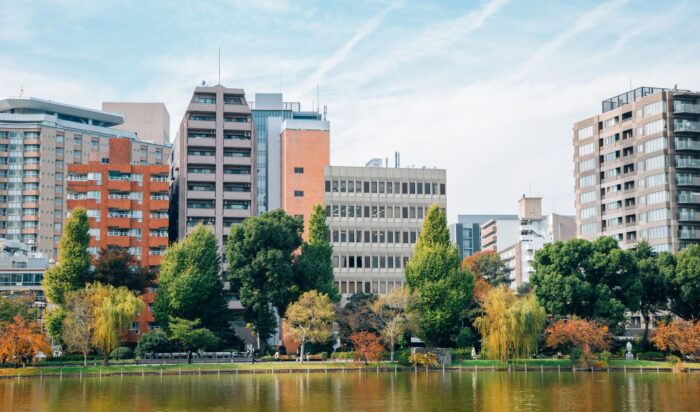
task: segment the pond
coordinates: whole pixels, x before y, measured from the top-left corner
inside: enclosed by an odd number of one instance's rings
[[[700,374],[637,373],[505,372],[416,372],[381,373],[355,372],[341,373],[298,373],[292,374],[154,376],[139,377],[22,379],[0,380],[0,411],[53,411],[57,412],[102,411],[134,412],[149,411],[307,411],[315,412],[336,411],[553,411],[681,411],[700,410]]]

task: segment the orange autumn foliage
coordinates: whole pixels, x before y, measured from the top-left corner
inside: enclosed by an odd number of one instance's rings
[[[483,302],[485,299],[489,291],[492,287],[487,281],[480,277],[475,277],[473,289],[473,297],[476,301]]]
[[[366,364],[370,361],[380,361],[383,355],[384,349],[379,336],[373,333],[365,331],[361,331],[351,335],[350,339],[355,348],[355,361],[362,361]]]
[[[610,347],[608,327],[604,325],[599,325],[595,322],[574,317],[570,319],[558,321],[545,330],[546,344],[548,347],[555,348],[560,346],[573,347],[577,346],[582,348],[585,353],[590,353],[595,350],[606,350]]]
[[[39,327],[35,322],[27,322],[19,316],[15,316],[12,322],[3,322],[0,326],[0,362],[5,363],[20,363],[24,366],[27,362],[36,356],[38,352],[50,353],[51,349]]]
[[[665,351],[679,352],[683,355],[690,355],[700,350],[700,322],[692,322],[680,319],[676,319],[670,323],[660,323],[650,341],[659,349]]]

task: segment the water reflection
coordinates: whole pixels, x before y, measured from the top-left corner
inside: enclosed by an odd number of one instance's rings
[[[499,412],[504,411],[616,411],[697,410],[700,403],[700,375],[658,373],[575,373],[539,372],[519,373],[487,372],[418,372],[393,373],[359,372],[336,373],[178,376],[31,380],[0,380],[0,411],[50,411],[54,412],[103,411],[133,412],[148,411],[308,411],[312,412],[333,411],[451,411],[466,410]]]

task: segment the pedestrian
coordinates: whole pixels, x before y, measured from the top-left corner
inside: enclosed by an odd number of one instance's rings
[[[280,360],[280,354],[278,349],[274,354],[274,358],[276,362],[279,362]]]

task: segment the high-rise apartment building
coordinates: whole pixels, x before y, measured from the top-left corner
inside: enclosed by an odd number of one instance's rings
[[[58,242],[62,233],[65,210],[66,185],[65,178],[68,164],[87,164],[90,160],[104,157],[100,154],[107,152],[110,139],[117,137],[126,137],[133,140],[131,156],[133,164],[165,164],[172,146],[139,141],[133,132],[116,129],[124,122],[121,115],[33,98],[9,98],[0,101],[0,237],[23,242],[51,258],[56,258]]]
[[[511,287],[516,288],[528,283],[531,276],[534,272],[534,259],[535,253],[547,244],[557,241],[565,241],[575,237],[575,217],[556,214],[542,215],[541,197],[526,197],[524,194],[518,203],[518,217],[517,226],[513,231],[515,241],[497,250],[504,262],[511,281]]]
[[[90,250],[95,256],[100,249],[122,248],[126,249],[147,268],[157,269],[168,242],[168,228],[169,190],[167,165],[137,165],[131,163],[132,143],[130,139],[116,139],[110,139],[108,156],[86,164],[68,165],[67,184],[67,203],[68,211],[81,207],[87,210],[90,226]]]
[[[445,169],[327,166],[324,173],[325,202],[333,249],[333,263],[336,286],[343,296],[360,292],[384,294],[393,288],[403,285],[405,280],[404,269],[413,252],[427,210],[433,205],[446,209],[446,173]]]
[[[518,239],[518,228],[520,224],[519,220],[507,219],[490,219],[481,225],[480,231],[481,239],[481,251],[491,251],[495,252],[514,242]]]
[[[700,182],[700,92],[642,87],[602,101],[602,113],[574,124],[573,137],[574,147],[577,233],[581,238],[594,239],[600,236],[610,236],[618,240],[622,247],[631,247],[644,238],[657,251],[676,251],[700,240],[700,196],[697,192]]]
[[[251,102],[252,114],[257,134],[257,207],[257,212],[261,213],[268,210],[273,210],[281,207],[280,166],[280,137],[283,122],[288,119],[303,120],[322,120],[321,114],[316,111],[301,111],[301,104],[297,102],[284,102],[282,93],[256,93],[254,102]]]
[[[495,220],[500,221],[511,220],[515,221],[518,220],[517,215],[457,215],[457,223],[449,225],[451,241],[459,250],[461,259],[468,257],[482,249],[481,240],[481,225],[490,220]]]
[[[302,216],[304,224],[303,239],[308,240],[308,230],[309,218],[314,205],[324,205],[324,170],[330,163],[330,127],[329,122],[321,120],[300,120],[288,119],[283,122],[280,140],[281,173],[280,177],[281,197],[281,208],[293,216]]]
[[[250,108],[246,102],[244,90],[218,86],[196,87],[175,139],[170,169],[171,185],[171,235],[176,239],[182,238],[198,223],[211,224],[222,248],[231,225],[240,223],[246,218],[255,214],[256,163],[254,154],[257,146]]]
[[[136,133],[139,139],[155,143],[166,144],[170,144],[170,116],[166,107],[163,103],[137,102],[102,102],[102,110],[104,111],[121,114],[124,118],[124,122],[121,127],[132,132]]]

